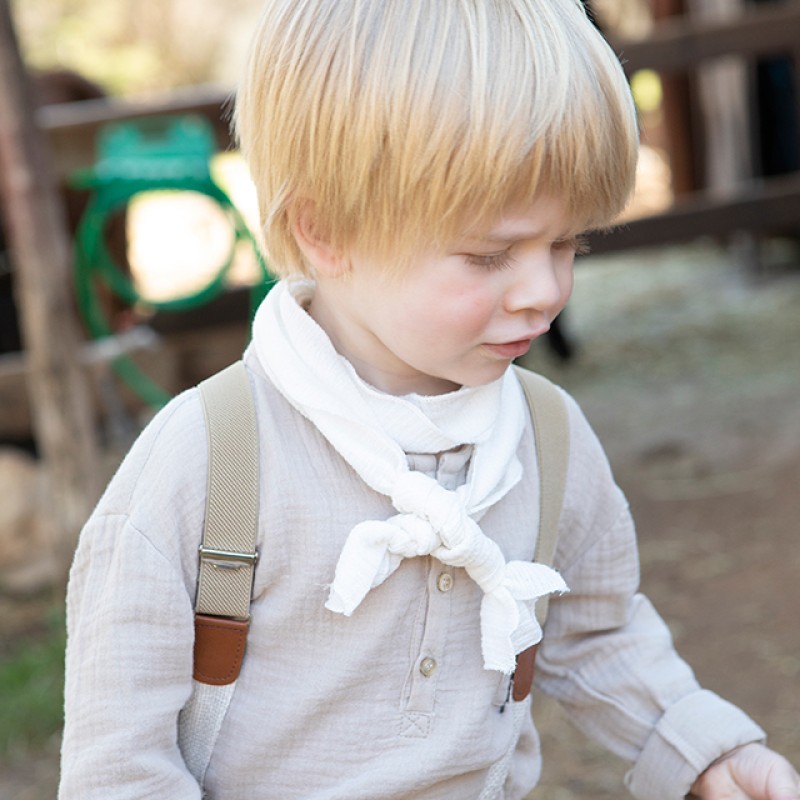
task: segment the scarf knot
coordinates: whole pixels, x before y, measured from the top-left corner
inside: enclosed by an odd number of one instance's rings
[[[445,543],[456,543],[464,530],[468,517],[463,498],[456,492],[445,489],[434,479],[420,472],[406,471],[397,476],[390,497],[395,508],[400,512],[413,514],[427,521]]]

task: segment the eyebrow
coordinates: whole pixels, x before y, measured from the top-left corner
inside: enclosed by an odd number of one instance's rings
[[[489,235],[477,238],[476,241],[496,242],[510,244],[522,240],[540,238],[544,233],[540,231],[536,232],[532,231],[522,231],[517,233],[508,235]]]
[[[479,234],[472,236],[468,236],[465,240],[466,243],[471,245],[480,244],[496,244],[509,246],[517,242],[529,239],[538,239],[544,237],[547,232],[545,228],[539,228],[537,229],[522,229],[508,233],[496,233],[489,232],[483,235]],[[578,229],[570,228],[556,237],[555,240],[565,240],[582,235],[585,229]]]
[[[488,233],[484,235],[477,235],[468,237],[466,241],[469,243],[487,243],[510,244],[523,240],[540,238],[546,233],[541,229],[536,230],[522,230],[507,234],[500,234]]]

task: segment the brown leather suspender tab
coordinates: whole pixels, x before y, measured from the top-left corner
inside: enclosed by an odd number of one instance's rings
[[[513,678],[513,687],[512,696],[514,701],[518,702],[523,700],[527,697],[531,690],[534,674],[535,660],[538,644],[531,646],[521,653],[517,655],[516,667]]]
[[[202,683],[219,686],[232,683],[239,675],[245,650],[249,625],[249,621],[223,618],[200,614],[195,614],[194,665],[193,678]]]

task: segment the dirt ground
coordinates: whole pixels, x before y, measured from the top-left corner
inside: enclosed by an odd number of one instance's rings
[[[579,349],[575,361],[560,366],[540,344],[527,361],[575,394],[605,445],[619,481],[629,497],[639,529],[643,588],[669,622],[679,650],[694,667],[700,682],[743,707],[770,733],[771,745],[800,763],[800,539],[800,288],[800,256],[791,246],[771,245],[760,273],[746,268],[735,251],[704,243],[685,247],[586,260],[577,272],[576,291],[565,321]],[[545,769],[537,800],[608,800],[627,796],[621,781],[627,766],[579,734],[547,698],[535,698],[543,741]],[[41,753],[0,767],[0,797],[10,800],[49,800],[55,793],[57,740]]]

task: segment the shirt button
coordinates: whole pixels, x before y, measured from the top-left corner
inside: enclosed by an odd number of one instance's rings
[[[442,592],[448,592],[453,586],[454,581],[452,575],[448,573],[441,573],[437,579],[437,588]]]
[[[423,676],[428,677],[432,675],[435,670],[437,666],[436,662],[433,658],[427,657],[422,659],[420,663],[419,669]]]

